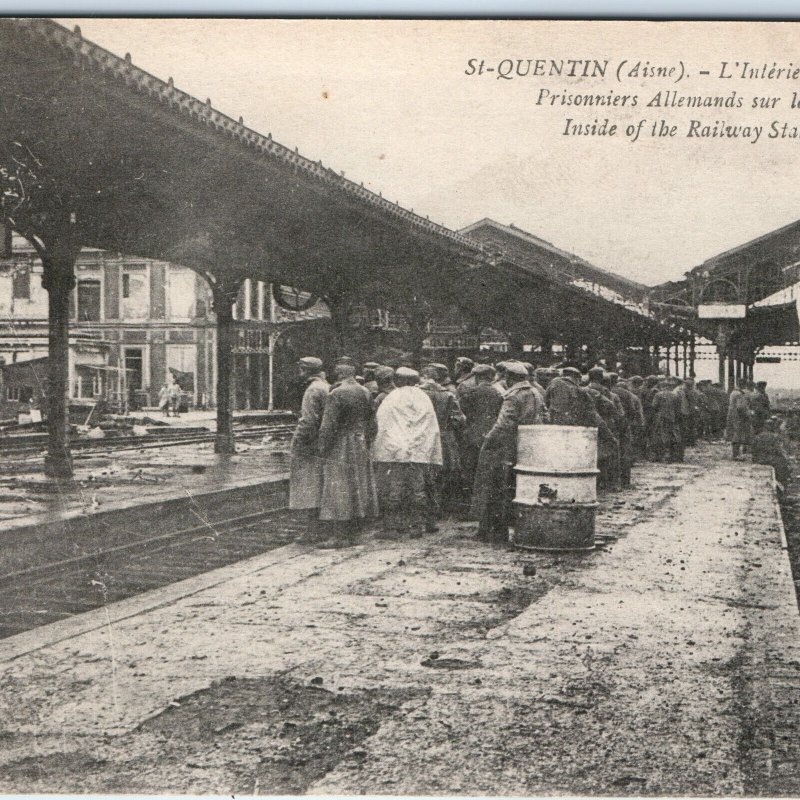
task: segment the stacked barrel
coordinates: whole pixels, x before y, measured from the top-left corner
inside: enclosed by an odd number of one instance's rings
[[[518,428],[518,439],[514,509],[515,520],[513,542],[515,546],[525,549],[552,551],[592,550],[594,545],[597,498],[597,429],[592,427],[549,425],[525,425]]]

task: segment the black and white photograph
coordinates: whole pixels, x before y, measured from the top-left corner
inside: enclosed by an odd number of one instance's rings
[[[618,796],[800,796],[800,22],[504,19],[1,17],[0,22],[0,792],[7,795]]]

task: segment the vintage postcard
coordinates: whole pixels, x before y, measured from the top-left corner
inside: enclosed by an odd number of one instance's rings
[[[0,791],[8,794],[797,796],[800,792],[800,630],[796,589],[800,576],[800,23],[757,22],[93,18],[2,18],[0,26]]]

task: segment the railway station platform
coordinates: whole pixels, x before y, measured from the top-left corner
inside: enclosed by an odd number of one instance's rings
[[[346,550],[324,551],[293,544],[0,642],[0,792],[315,794],[429,794],[794,795],[800,793],[800,622],[771,469],[728,460],[722,446],[702,445],[682,465],[648,464],[635,467],[635,487],[603,498],[597,524],[606,544],[590,554],[548,555],[494,549],[475,540],[473,525],[453,522],[434,535],[405,543],[372,540]]]

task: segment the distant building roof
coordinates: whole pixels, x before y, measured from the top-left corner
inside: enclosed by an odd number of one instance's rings
[[[513,225],[504,225],[487,217],[460,230],[459,233],[475,239],[485,245],[493,245],[511,254],[526,258],[536,257],[537,262],[557,280],[572,284],[582,281],[600,285],[623,297],[640,303],[644,301],[649,291],[649,287],[604,269],[597,267],[580,257],[559,248],[547,241]]]

